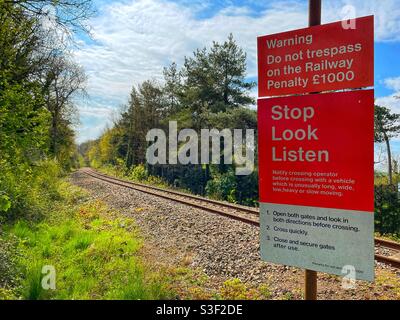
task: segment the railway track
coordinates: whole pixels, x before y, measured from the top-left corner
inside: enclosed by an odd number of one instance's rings
[[[172,190],[167,190],[156,187],[134,182],[128,181],[103,174],[89,168],[86,168],[81,170],[89,176],[112,184],[142,192],[197,208],[205,211],[223,216],[258,227],[259,227],[259,221],[258,219],[259,213],[258,209],[200,197]],[[377,238],[375,238],[375,244],[377,248],[385,251],[385,254],[375,254],[376,261],[389,265],[396,268],[400,269],[400,244],[396,242]]]
[[[396,242],[383,239],[375,238],[375,245],[389,251],[389,255],[387,255],[375,254],[375,257],[376,261],[389,265],[390,265],[396,268],[400,269],[400,244]]]
[[[259,211],[254,208],[236,205],[229,203],[217,201],[210,199],[203,198],[188,194],[171,190],[167,190],[156,187],[125,180],[113,177],[94,171],[94,170],[85,168],[83,172],[92,177],[100,180],[124,187],[160,197],[204,210],[213,213],[246,223],[255,226],[259,226],[258,217]]]

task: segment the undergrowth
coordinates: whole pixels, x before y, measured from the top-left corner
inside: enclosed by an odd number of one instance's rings
[[[63,181],[59,187],[60,198],[49,209],[45,218],[38,222],[34,222],[22,219],[6,227],[2,238],[7,242],[14,238],[18,242],[16,248],[20,253],[15,263],[22,275],[18,285],[14,291],[9,291],[5,285],[0,292],[0,299],[13,298],[18,298],[35,300],[40,299],[166,299],[172,296],[167,282],[159,273],[151,271],[141,259],[140,250],[142,246],[142,240],[133,220],[128,218],[123,218],[116,212],[110,211],[102,201],[89,200],[81,190]],[[49,267],[54,268],[55,272],[55,290],[50,289],[46,290],[42,283]]]

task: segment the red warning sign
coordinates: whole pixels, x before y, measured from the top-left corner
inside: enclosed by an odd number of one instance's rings
[[[274,96],[366,87],[373,86],[374,82],[373,71],[374,47],[373,40],[374,22],[373,16],[354,19],[355,24],[349,24],[345,22],[338,22],[302,29],[271,35],[263,36],[258,38],[258,51],[259,97]]]
[[[259,150],[260,203],[283,204],[374,212],[374,183],[373,179],[374,147],[374,90],[360,90],[348,92],[320,94],[264,99],[258,100]]]

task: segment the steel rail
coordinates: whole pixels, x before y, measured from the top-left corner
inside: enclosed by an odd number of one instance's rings
[[[383,263],[387,265],[389,265],[395,268],[400,269],[400,260],[396,258],[375,254],[375,257],[376,261]]]
[[[146,188],[163,192],[167,192],[174,195],[181,196],[199,201],[211,203],[217,205],[236,210],[243,211],[247,213],[259,216],[259,210],[255,208],[237,205],[233,204],[206,198],[201,197],[185,193],[172,190],[166,190],[161,188],[148,185],[135,182],[129,181],[115,177],[112,177],[112,179],[122,182],[137,186]],[[108,178],[110,178],[110,176],[98,172],[91,169],[86,169],[98,175]]]
[[[375,244],[377,244],[383,247],[400,251],[400,243],[399,243],[392,241],[384,239],[376,238],[375,239]]]
[[[393,267],[400,269],[400,259],[395,256],[385,256],[376,254],[375,257],[376,260],[385,264],[390,265]],[[384,248],[395,250],[395,251],[400,252],[400,243],[384,239],[376,238],[375,239],[375,245],[378,245]]]
[[[223,210],[181,199],[175,197],[171,197],[171,194],[175,196],[185,197],[189,199],[203,202],[239,211],[243,211],[247,214],[257,214],[259,213],[257,209],[243,207],[209,199],[199,197],[180,192],[162,189],[160,188],[124,180],[106,175],[98,172],[92,169],[83,169],[82,171],[86,174],[94,178],[123,187],[149,194],[169,200],[177,202],[206,211],[230,218],[242,222],[259,227],[260,225],[258,221],[233,214],[223,211]],[[376,261],[389,265],[396,268],[400,269],[400,260],[392,256],[386,256],[375,254]],[[400,252],[400,243],[388,240],[377,238],[375,238],[375,245],[390,249],[395,250]]]
[[[167,194],[159,194],[161,193],[151,191],[145,189],[153,189],[146,186],[147,185],[139,186],[135,186],[133,183],[125,181],[120,181],[120,179],[110,178],[112,177],[106,177],[102,175],[98,175],[92,172],[84,171],[87,175],[92,177],[130,189],[136,190],[142,192],[177,202],[203,210],[210,212],[236,220],[242,222],[255,226],[260,226],[258,221],[229,213],[216,208],[213,208],[208,206],[195,203],[181,199],[172,197],[168,195],[169,191],[161,189],[159,191]],[[201,197],[196,199],[197,200],[202,201]],[[179,195],[183,196],[184,194]]]

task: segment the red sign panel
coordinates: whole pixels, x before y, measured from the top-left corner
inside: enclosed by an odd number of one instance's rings
[[[374,22],[373,16],[355,19],[354,25],[343,22],[339,22],[271,35],[258,37],[258,51],[259,97],[286,95],[344,89],[368,87],[374,85],[373,68],[374,46],[373,42]]]
[[[263,99],[258,100],[259,150],[260,203],[286,204],[315,207],[353,210],[374,212],[373,180],[374,146],[374,90],[358,91]]]

